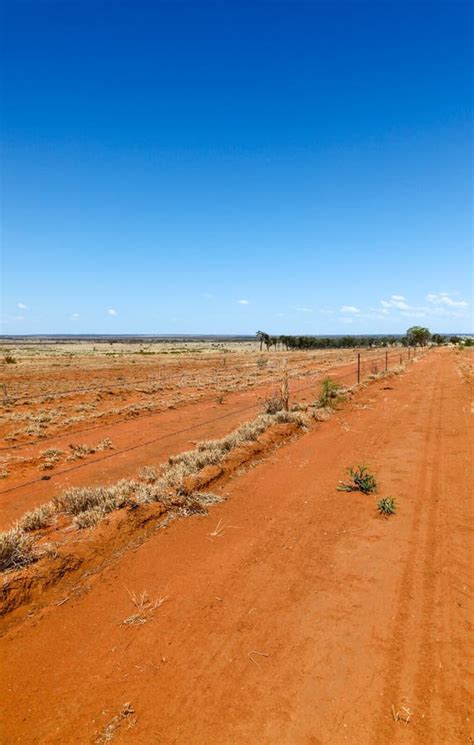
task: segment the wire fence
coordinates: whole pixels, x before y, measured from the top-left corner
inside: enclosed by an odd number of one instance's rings
[[[357,384],[371,377],[388,371],[411,361],[427,352],[428,348],[413,348],[409,347],[395,350],[386,350],[381,354],[364,356],[364,352],[355,352],[355,361],[324,371],[316,371],[309,374],[289,376],[292,382],[290,386],[290,397],[305,389],[313,386],[327,377],[336,382],[346,386]],[[276,384],[273,389],[273,394],[277,393],[279,389]]]
[[[312,387],[319,381],[329,376],[337,382],[346,385],[350,385],[360,382],[367,377],[414,358],[417,353],[419,355],[426,352],[426,348],[412,348],[408,347],[392,352],[386,350],[382,356],[374,356],[373,352],[355,352],[356,357],[355,362],[351,362],[321,371],[293,372],[289,371],[288,378],[290,382],[289,391],[290,397],[299,391]],[[106,428],[121,422],[121,420],[113,422],[105,422],[62,432],[58,432],[23,442],[0,447],[0,453],[10,451],[23,449],[38,444],[42,444],[66,435],[71,436]],[[279,375],[281,369],[275,371],[277,379],[269,383],[260,380],[256,388],[260,388],[264,385],[268,385],[270,395],[275,395],[281,387]],[[137,418],[144,419],[159,415],[163,410],[143,414]],[[211,396],[199,399],[195,403],[209,403],[213,401],[215,393]],[[78,391],[95,390],[95,387],[70,390],[66,393],[74,393]],[[146,383],[151,383],[153,379],[147,379]],[[284,364],[286,368],[287,361],[285,356]],[[137,385],[145,381],[137,381]]]
[[[344,366],[325,370],[303,375],[288,376],[288,402],[291,408],[292,401],[298,394],[313,389],[327,377],[344,386],[352,386],[380,373],[387,372],[426,353],[426,349],[416,349],[409,348],[393,352],[386,351],[382,356],[362,359],[362,353],[357,352],[355,361]],[[187,433],[224,419],[233,417],[262,406],[262,401],[258,400],[254,403],[206,420],[195,423],[187,427],[171,432],[159,435],[144,442],[116,450],[100,457],[60,470],[47,476],[47,480],[118,456],[148,446],[157,442]],[[16,485],[0,491],[0,495],[8,493],[46,480],[44,476]],[[282,391],[281,383],[278,389],[274,386],[266,390],[271,396]],[[67,432],[62,434],[54,435],[51,439],[58,439],[71,433]],[[30,442],[22,445],[25,447],[34,444]],[[35,442],[44,443],[47,438]],[[0,450],[8,450],[11,448],[1,448]],[[95,426],[88,429],[96,429]]]

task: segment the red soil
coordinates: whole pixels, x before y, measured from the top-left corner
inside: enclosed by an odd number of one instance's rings
[[[469,440],[466,436],[471,414],[470,375],[459,367],[460,355],[445,350],[428,355],[399,377],[377,382],[358,394],[329,421],[271,453],[261,463],[226,482],[227,502],[211,508],[209,516],[178,520],[89,580],[84,594],[47,607],[6,631],[2,641],[3,743],[93,743],[111,721],[115,743],[306,745],[381,745],[391,743],[465,743],[472,740],[468,657],[472,620],[472,511]],[[368,461],[380,481],[379,494],[397,497],[398,515],[386,520],[376,515],[374,497],[335,491],[347,465]],[[135,610],[126,589],[166,600],[143,626],[120,625]],[[133,710],[114,720],[129,701]],[[394,718],[393,711],[407,718],[409,723]],[[210,536],[220,521],[221,535]]]
[[[26,459],[6,464],[10,472],[8,478],[0,480],[0,529],[5,529],[30,509],[45,502],[68,487],[112,482],[121,478],[132,478],[141,466],[161,464],[172,454],[191,448],[196,441],[224,436],[243,422],[255,416],[261,409],[263,400],[277,389],[281,376],[282,359],[277,359],[278,365],[273,371],[263,372],[268,381],[253,384],[251,390],[245,390],[245,371],[252,357],[248,354],[239,356],[239,365],[231,369],[229,364],[224,370],[235,377],[237,391],[224,394],[222,403],[217,402],[215,385],[222,370],[222,361],[198,360],[184,360],[181,365],[181,375],[195,376],[198,381],[207,375],[212,382],[199,401],[188,395],[176,409],[141,414],[137,419],[123,417],[111,422],[85,422],[34,444],[4,445],[0,450],[0,456]],[[345,350],[336,354],[319,353],[315,360],[303,355],[290,356],[290,379],[291,401],[314,400],[319,393],[322,378],[329,373],[344,385],[353,385],[357,379],[354,352]],[[79,461],[69,462],[65,459],[70,452],[69,443],[82,443],[93,446],[106,437],[112,440],[115,450],[98,453]],[[123,373],[120,377],[128,379],[130,397],[126,403],[136,402],[137,396],[133,392],[134,381],[146,377],[150,370],[127,370],[101,370],[101,385],[107,389],[107,378],[115,380],[117,371]],[[47,448],[60,448],[65,454],[51,471],[40,471],[40,453]],[[48,391],[57,391],[74,387],[78,370],[66,370],[63,379],[47,378]],[[363,352],[362,376],[370,374],[369,359],[379,359],[379,370],[384,366],[385,352]],[[85,360],[76,364],[83,365],[82,382],[84,386],[91,384],[90,375],[98,371],[88,369]],[[26,379],[38,386],[42,377],[36,372],[23,375],[22,387],[26,387]],[[391,351],[387,363],[392,367],[400,361],[400,351]],[[24,408],[34,413],[46,407],[34,401]],[[167,380],[179,372],[167,368]],[[350,359],[349,363],[334,365],[336,359]],[[175,390],[170,382],[171,393]]]

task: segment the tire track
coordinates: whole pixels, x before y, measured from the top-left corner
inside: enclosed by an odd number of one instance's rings
[[[430,497],[433,492],[433,485],[439,483],[440,441],[437,435],[439,429],[442,376],[439,369],[441,362],[440,357],[436,357],[432,380],[427,420],[423,427],[425,434],[422,459],[415,478],[413,491],[417,496],[409,542],[410,547],[405,558],[399,586],[395,616],[393,621],[394,637],[386,655],[387,665],[381,700],[386,703],[381,710],[375,726],[375,734],[372,741],[373,745],[378,745],[383,741],[390,741],[393,736],[393,721],[389,713],[392,703],[397,711],[401,706],[412,707],[415,696],[415,685],[412,679],[413,661],[411,646],[419,634],[420,625],[429,624],[429,614],[434,588],[429,563],[433,556],[428,543],[433,542],[437,522],[436,509],[432,511]],[[416,671],[430,648],[430,644],[425,632],[424,642],[415,650],[416,660]],[[424,732],[430,733],[428,742],[433,742],[428,709],[425,713]],[[416,717],[422,713],[414,711]]]

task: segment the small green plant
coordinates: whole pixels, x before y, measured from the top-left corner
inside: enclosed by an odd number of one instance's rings
[[[4,363],[7,364],[16,364],[17,362],[16,358],[11,355],[12,354],[8,354],[4,356]]]
[[[380,499],[377,503],[377,508],[380,514],[384,516],[389,516],[396,513],[396,506],[395,499],[391,497],[387,497]]]
[[[318,402],[319,406],[326,407],[331,405],[337,400],[340,387],[338,383],[329,377],[322,380],[321,387],[321,391],[320,396]]]
[[[376,479],[369,471],[366,465],[357,465],[348,469],[348,473],[351,479],[351,482],[340,482],[339,491],[347,491],[345,492],[360,491],[365,494],[367,494],[376,491],[377,487]]]

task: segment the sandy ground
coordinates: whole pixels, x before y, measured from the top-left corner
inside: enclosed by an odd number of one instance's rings
[[[204,348],[200,357],[195,351],[179,354],[179,364],[172,353],[143,356],[126,348],[117,358],[117,369],[106,354],[85,354],[84,345],[66,346],[63,352],[48,347],[26,357],[29,348],[22,348],[18,364],[3,367],[1,380],[7,380],[8,398],[0,416],[0,477],[0,528],[6,528],[30,509],[46,501],[68,486],[108,482],[133,476],[141,466],[162,463],[172,454],[191,447],[198,440],[223,436],[261,410],[263,401],[279,389],[285,359],[288,367],[292,403],[314,400],[319,393],[322,378],[329,374],[343,385],[353,385],[357,378],[356,353],[352,350],[326,350],[318,352],[257,354],[254,345],[243,351],[238,343],[234,351]],[[361,377],[385,367],[385,350],[362,352]],[[72,445],[96,446],[108,438],[113,449],[93,453],[79,460],[70,460]],[[407,358],[407,350],[392,350],[386,352],[389,367]],[[49,448],[56,451],[57,459],[49,470],[44,470]]]
[[[332,419],[270,453],[246,472],[237,472],[225,485],[228,501],[212,508],[208,516],[176,521],[88,581],[85,594],[48,607],[8,629],[1,640],[3,728],[2,743],[128,743],[334,745],[380,745],[384,743],[468,743],[473,737],[471,705],[472,579],[471,413],[472,375],[466,354],[442,349],[421,359],[400,376],[373,383],[341,408]],[[348,465],[367,461],[380,479],[379,495],[396,497],[398,515],[386,520],[375,514],[375,497],[337,492],[336,488]],[[143,625],[122,625],[135,610],[129,594],[147,591],[151,599],[165,598]]]

